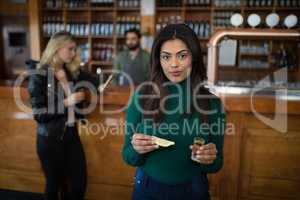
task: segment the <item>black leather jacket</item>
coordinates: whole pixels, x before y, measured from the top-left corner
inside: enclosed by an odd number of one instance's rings
[[[61,137],[63,134],[65,126],[67,119],[67,109],[68,108],[64,107],[63,101],[66,97],[62,91],[63,91],[58,81],[53,74],[52,70],[48,70],[48,66],[45,66],[40,69],[35,70],[33,74],[29,74],[29,80],[28,89],[30,96],[30,100],[32,108],[34,118],[37,122],[37,130],[38,134],[46,136],[50,136]],[[91,83],[96,90],[99,85],[99,79],[95,76],[89,73],[82,71],[81,70],[76,80],[71,75],[65,66],[64,67],[68,80],[74,84],[84,81]],[[35,69],[37,62],[35,61],[26,62],[30,69]],[[75,112],[76,119],[84,118],[83,115]],[[84,101],[75,105],[78,108],[83,108]],[[78,88],[71,92],[75,92],[83,88],[78,87]]]

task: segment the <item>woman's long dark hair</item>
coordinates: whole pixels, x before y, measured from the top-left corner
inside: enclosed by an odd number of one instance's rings
[[[150,115],[144,114],[144,118],[152,118],[156,123],[162,120],[163,113],[160,109],[161,100],[168,95],[168,90],[162,85],[170,80],[165,76],[162,67],[160,63],[160,54],[161,48],[164,43],[169,40],[179,39],[184,42],[190,51],[192,56],[192,69],[189,77],[191,85],[191,95],[198,85],[202,83],[206,78],[206,70],[203,61],[203,57],[199,42],[197,36],[191,28],[184,24],[170,24],[163,28],[157,36],[154,41],[152,48],[151,55],[151,59],[150,63],[151,67],[150,81],[157,85],[160,92],[160,98],[155,98],[141,99],[140,103],[143,109],[147,111],[151,111],[158,110],[155,114]],[[142,89],[142,94],[152,95],[150,94],[158,94],[152,86],[147,86]],[[208,102],[200,98],[197,102],[198,106],[203,108],[207,108]],[[207,90],[202,87],[199,91],[202,94],[208,94]],[[192,111],[195,111],[195,107],[196,106],[192,105]]]

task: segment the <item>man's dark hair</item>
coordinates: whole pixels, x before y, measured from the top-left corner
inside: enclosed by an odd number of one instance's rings
[[[141,38],[141,34],[139,30],[135,28],[132,28],[125,31],[125,37],[126,37],[128,33],[134,33],[139,37],[137,38]]]

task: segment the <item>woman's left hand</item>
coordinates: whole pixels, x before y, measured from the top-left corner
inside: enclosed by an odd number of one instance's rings
[[[191,156],[191,158],[192,160],[202,164],[212,164],[216,158],[217,156],[217,152],[216,145],[212,143],[208,143],[208,144],[197,147],[192,151],[194,151]],[[192,149],[192,146],[190,146],[190,149]]]

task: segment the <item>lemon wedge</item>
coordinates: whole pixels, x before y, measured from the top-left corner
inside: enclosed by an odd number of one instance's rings
[[[168,140],[164,139],[154,136],[153,136],[155,144],[156,144],[163,147],[168,147],[176,144],[175,143],[175,142]]]

